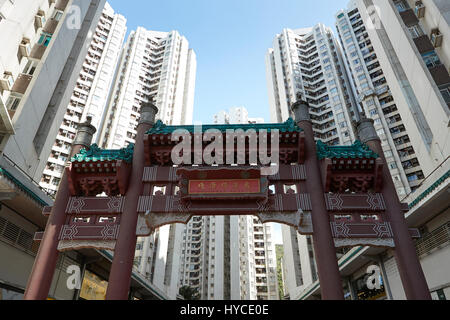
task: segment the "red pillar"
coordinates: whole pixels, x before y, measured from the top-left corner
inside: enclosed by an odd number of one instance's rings
[[[65,211],[70,195],[67,175],[64,173],[47,223],[43,239],[40,245],[27,286],[23,300],[46,300],[48,295],[53,278],[59,254],[57,249],[59,241],[59,233],[66,220],[66,216]],[[89,148],[96,130],[90,123],[91,119],[89,117],[87,122],[79,125],[77,135],[72,147],[71,156],[79,153],[82,148]]]
[[[337,261],[336,250],[331,230],[329,215],[325,205],[324,190],[314,136],[312,124],[309,113],[309,107],[306,102],[298,101],[292,107],[295,115],[295,119],[299,126],[304,130],[306,137],[305,142],[306,154],[305,165],[307,169],[307,178],[306,183],[311,199],[312,210],[313,238],[315,257],[320,282],[322,299],[327,300],[344,300],[342,281]]]
[[[377,134],[373,124],[375,122],[371,119],[363,119],[358,124],[358,134],[361,141],[369,146],[373,151],[377,153],[384,162],[383,171],[383,183],[382,192],[386,206],[386,216],[391,225],[394,236],[395,250],[395,256],[400,275],[406,296],[408,300],[431,300],[431,296],[429,290],[416,250],[407,225],[390,171],[386,161],[380,139]]]
[[[144,151],[144,134],[153,126],[158,109],[153,104],[146,104],[141,107],[141,119],[137,128],[137,133],[132,165],[132,171],[129,186],[126,195],[126,199],[121,219],[119,235],[116,245],[109,280],[106,297],[107,300],[127,300],[130,286],[133,263],[137,239],[136,234],[138,215],[137,211],[138,201],[143,192],[143,185],[142,180],[144,169],[145,156]]]

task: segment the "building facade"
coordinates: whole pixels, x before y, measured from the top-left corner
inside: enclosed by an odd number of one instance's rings
[[[140,27],[131,33],[122,52],[120,64],[108,106],[108,110],[100,131],[99,145],[108,148],[122,148],[130,143],[134,143],[135,131],[140,116],[139,112],[141,103],[152,100],[159,109],[157,118],[170,125],[192,124],[196,69],[196,56],[194,50],[189,48],[189,41],[176,31],[166,32],[150,31]]]
[[[318,23],[315,27],[295,30],[284,29],[282,33],[276,36],[273,42],[273,48],[269,49],[266,55],[266,70],[271,118],[272,122],[284,122],[291,116],[290,106],[295,102],[299,94],[311,104],[310,114],[314,125],[314,130],[317,138],[330,145],[347,145],[354,141],[354,134],[350,124],[355,116],[357,106],[352,94],[350,84],[347,78],[340,48],[330,28]]]
[[[273,122],[282,122],[291,116],[290,106],[295,102],[299,94],[310,103],[310,114],[316,138],[330,145],[348,145],[354,142],[355,136],[351,121],[356,120],[358,107],[353,95],[352,85],[347,76],[346,67],[340,45],[334,36],[332,30],[322,24],[318,24],[314,27],[294,30],[284,29],[282,33],[276,36],[273,42],[273,48],[269,49],[266,55],[266,69],[271,117]],[[286,270],[285,285],[290,296],[295,296],[301,292],[311,283],[317,280],[318,276],[314,258],[314,250],[312,244],[312,237],[301,235],[294,229],[284,225],[282,229],[284,249],[284,265]]]
[[[355,1],[349,4],[348,10],[342,10],[336,14],[336,27],[345,55],[345,59],[355,90],[355,96],[358,100],[365,116],[375,120],[375,127],[382,141],[383,147],[399,197],[404,197],[419,186],[425,177],[421,169],[418,158],[407,131],[399,110],[406,109],[408,105],[400,105],[402,101],[397,102],[393,96],[360,13]]]
[[[55,194],[58,188],[64,169],[65,164],[68,159],[78,124],[84,122],[87,117],[91,117],[93,125],[98,129],[104,117],[109,94],[113,81],[126,32],[126,20],[122,15],[116,14],[107,2],[98,23],[77,81],[63,120],[45,168],[40,185],[50,193]]]
[[[352,82],[352,89],[364,115],[374,119],[400,200],[409,205],[410,210],[405,216],[409,227],[421,230],[422,238],[415,241],[416,249],[433,299],[450,299],[449,277],[441,271],[443,265],[450,265],[449,254],[450,235],[449,230],[450,212],[448,206],[448,187],[450,172],[448,137],[449,132],[448,84],[448,46],[445,42],[448,31],[448,13],[450,8],[439,1],[374,1],[359,0],[350,2],[347,9],[339,11],[336,15],[336,25],[345,55],[345,63]],[[339,264],[346,299],[362,300],[391,299],[406,299],[395,258],[390,250],[366,247],[358,247],[338,252]],[[304,274],[304,268],[309,269],[312,263],[303,262],[306,258],[308,245],[292,241],[293,236],[285,239],[285,246],[294,252],[293,256],[285,256],[295,268],[287,270],[287,283],[291,299],[317,299],[321,297],[319,280],[312,278],[300,278],[297,274]],[[377,266],[381,274],[381,287],[377,291],[367,288],[368,270],[370,266]],[[289,286],[290,281],[295,281],[303,286]]]
[[[26,0],[22,1],[0,1],[0,33],[3,43],[0,53],[0,134],[1,138],[0,173],[0,256],[0,291],[3,299],[21,299],[39,246],[33,239],[34,232],[45,229],[47,218],[42,214],[43,206],[52,206],[53,200],[38,184],[42,174],[41,163],[47,158],[66,110],[61,105],[67,106],[87,51],[86,43],[89,43],[100,18],[105,2],[100,0],[87,1],[83,0]],[[65,268],[68,264],[81,265],[81,260],[74,255],[69,256],[61,255],[57,268],[58,268],[49,296],[58,299],[71,299],[75,293],[67,289]]]

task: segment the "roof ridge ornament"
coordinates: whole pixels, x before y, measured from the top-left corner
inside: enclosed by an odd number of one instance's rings
[[[83,148],[79,153],[72,157],[71,162],[90,162],[107,161],[122,160],[128,163],[132,162],[134,150],[134,144],[130,144],[125,148],[114,150],[102,149],[96,144],[94,144],[89,147],[89,149]]]
[[[378,159],[379,155],[371,150],[367,145],[363,143],[358,139],[353,145],[349,146],[330,146],[320,141],[317,142],[317,152],[319,160],[328,159],[350,159],[348,158],[357,159]]]

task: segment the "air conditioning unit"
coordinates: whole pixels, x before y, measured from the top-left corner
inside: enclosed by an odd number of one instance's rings
[[[21,52],[22,56],[29,57],[31,53],[31,45],[29,40],[24,38],[19,46],[20,54]]]
[[[38,28],[40,28],[44,27],[46,21],[45,16],[41,13],[40,13],[35,16],[35,23]]]
[[[433,29],[430,37],[431,39],[431,41],[434,47],[440,47],[442,44],[443,39],[443,35],[440,33],[439,29]]]
[[[419,19],[424,17],[425,13],[425,7],[422,2],[423,1],[416,1],[415,6],[415,13],[416,15]]]
[[[11,91],[15,81],[13,76],[11,73],[7,72],[5,72],[0,80],[0,85],[3,90]]]

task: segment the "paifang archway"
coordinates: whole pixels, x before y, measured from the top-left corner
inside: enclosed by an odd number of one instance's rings
[[[213,215],[256,215],[264,222],[277,222],[295,227],[301,234],[312,235],[317,266],[323,299],[343,299],[343,289],[336,256],[336,247],[372,246],[393,248],[407,299],[431,299],[422,269],[415,251],[412,236],[419,236],[417,230],[409,230],[404,219],[407,206],[399,202],[391,176],[383,155],[382,147],[371,120],[364,119],[358,123],[359,140],[353,146],[331,147],[315,141],[307,103],[299,100],[292,108],[295,118],[281,124],[241,125],[222,125],[204,126],[202,130],[266,130],[271,138],[273,132],[279,132],[279,169],[276,174],[264,176],[259,165],[224,166],[190,165],[173,166],[171,153],[176,143],[171,139],[173,131],[183,129],[195,139],[195,126],[168,126],[154,120],[158,110],[151,104],[143,105],[135,144],[121,150],[102,150],[91,143],[95,128],[88,122],[79,127],[72,153],[73,157],[65,172],[53,207],[43,211],[50,216],[45,232],[35,236],[42,241],[26,290],[25,300],[47,299],[59,251],[92,248],[115,250],[111,269],[107,294],[108,300],[127,300],[137,237],[150,235],[156,228],[173,223],[188,223],[192,216]],[[165,192],[155,192],[155,187],[165,187]],[[107,197],[96,197],[103,192]]]

